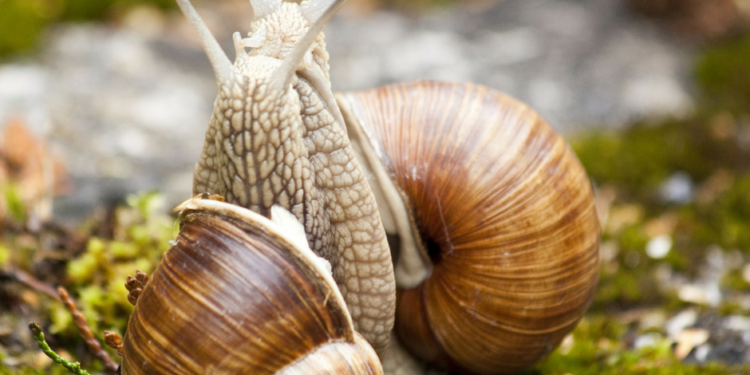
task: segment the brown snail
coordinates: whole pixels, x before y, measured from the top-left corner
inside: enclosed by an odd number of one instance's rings
[[[268,216],[275,205],[288,209],[302,225],[311,250],[331,262],[333,277],[351,315],[353,329],[360,331],[386,364],[393,354],[386,351],[395,316],[397,337],[408,350],[430,364],[452,371],[490,374],[522,371],[549,353],[575,325],[588,307],[597,281],[599,228],[594,210],[592,190],[583,168],[563,141],[533,110],[504,95],[477,85],[427,82],[391,86],[365,92],[332,95],[328,78],[327,54],[321,30],[344,1],[310,0],[297,5],[276,0],[251,0],[256,16],[249,39],[235,34],[236,62],[231,63],[187,0],[176,0],[198,33],[216,74],[219,92],[201,156],[195,170],[194,193],[224,195],[228,202]],[[385,232],[399,239],[395,278]],[[125,337],[136,348],[145,347],[142,339]],[[399,287],[397,309],[394,278]]]
[[[413,243],[403,246],[395,269],[399,290],[395,331],[404,346],[424,360],[445,368],[489,374],[520,372],[550,353],[576,325],[590,303],[598,278],[599,227],[594,207],[593,192],[584,170],[564,141],[532,109],[507,96],[478,85],[426,82],[387,86],[371,91],[337,95],[353,140],[362,146],[364,165],[382,169],[372,173],[381,191],[392,191],[379,206],[383,217],[400,225],[386,225],[399,233],[402,242],[412,238]]]
[[[180,232],[174,245],[167,253],[138,296],[135,310],[130,319],[123,346],[121,374],[382,374],[380,363],[374,351],[354,329],[344,301],[331,276],[328,264],[309,250],[303,230],[292,215],[278,206],[271,208],[272,221],[247,209],[216,200],[197,197],[180,205]]]
[[[331,263],[333,275],[351,313],[355,327],[381,354],[387,345],[394,319],[395,301],[395,285],[389,248],[373,195],[351,148],[334,99],[328,79],[327,53],[321,30],[344,1],[305,1],[300,5],[273,0],[251,0],[257,18],[251,26],[252,37],[244,39],[234,33],[236,59],[233,65],[187,0],[177,0],[180,6],[197,31],[217,76],[218,93],[213,114],[206,133],[204,148],[195,169],[193,188],[194,195],[206,193],[222,195],[228,201],[266,216],[273,205],[279,205],[293,213],[304,227],[311,249]],[[255,48],[248,54],[245,48],[249,46]]]

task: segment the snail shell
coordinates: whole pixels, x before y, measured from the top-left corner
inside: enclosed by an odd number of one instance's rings
[[[353,328],[351,318],[325,261],[314,255],[307,245],[303,229],[294,216],[277,206],[272,209],[273,222],[249,210],[223,202],[195,197],[181,205],[180,230],[176,243],[164,256],[162,261],[139,296],[124,339],[122,374],[367,374],[382,374],[380,363],[374,351]]]
[[[562,139],[529,107],[505,95],[478,85],[431,82],[419,82],[389,86],[368,91],[337,95],[353,143],[360,143],[363,163],[373,168],[371,185],[380,185],[378,205],[388,231],[397,231],[403,245],[396,267],[398,291],[396,332],[402,344],[419,358],[445,368],[488,374],[520,372],[551,352],[577,323],[590,304],[598,279],[599,228],[591,186],[582,166]],[[388,200],[400,196],[401,201]]]

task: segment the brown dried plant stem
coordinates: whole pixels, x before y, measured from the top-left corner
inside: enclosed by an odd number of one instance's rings
[[[80,330],[80,334],[86,343],[89,351],[95,356],[102,361],[105,367],[110,373],[114,373],[117,369],[118,365],[101,346],[97,339],[94,336],[83,314],[76,308],[75,304],[64,287],[59,287],[58,290],[59,298],[73,317],[76,324]]]
[[[39,292],[49,296],[59,301],[60,299],[56,290],[51,286],[43,282],[38,280],[31,275],[21,270],[15,269],[7,269],[5,270],[0,270],[0,278],[6,278],[11,280],[15,280]]]

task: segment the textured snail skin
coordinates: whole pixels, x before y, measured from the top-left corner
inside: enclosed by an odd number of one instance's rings
[[[242,215],[229,215],[219,210],[200,207],[183,213],[177,243],[166,254],[138,299],[124,339],[123,374],[382,374],[379,361],[373,349],[354,330],[343,300],[330,276],[324,278],[320,266],[309,259],[315,255],[301,255],[298,248],[258,215],[250,215],[242,207],[229,209]],[[213,206],[226,207],[230,204],[209,202]]]
[[[352,150],[331,91],[328,79],[328,58],[322,33],[315,37],[309,60],[291,78],[290,83],[279,92],[272,87],[274,75],[311,25],[297,4],[273,2],[264,10],[271,12],[252,22],[251,31],[267,36],[252,43],[258,46],[247,53],[240,39],[235,39],[237,57],[233,65],[216,70],[219,89],[213,114],[206,132],[204,148],[194,171],[193,194],[209,193],[223,195],[228,202],[242,206],[264,215],[276,204],[290,210],[304,226],[311,249],[330,261],[335,279],[346,301],[357,330],[381,353],[385,350],[393,326],[396,294],[390,252],[375,200]]]
[[[430,82],[388,86],[370,91],[342,94],[337,97],[350,127],[358,125],[406,203],[413,226],[433,263],[431,275],[419,285],[398,292],[396,331],[400,340],[407,349],[427,362],[458,372],[490,374],[518,372],[529,367],[552,351],[575,326],[590,304],[598,279],[599,224],[595,212],[592,188],[583,168],[564,141],[531,109],[510,97],[478,85]]]

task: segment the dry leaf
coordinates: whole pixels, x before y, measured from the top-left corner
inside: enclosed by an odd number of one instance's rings
[[[43,141],[36,138],[28,129],[24,121],[19,118],[13,118],[6,125],[0,141],[0,187],[13,185],[21,201],[27,209],[34,210],[41,219],[48,219],[51,215],[51,198],[55,195],[61,195],[69,190],[69,183],[64,165],[59,158],[52,155]],[[8,207],[0,207],[1,211]],[[0,218],[4,215],[0,212]]]

